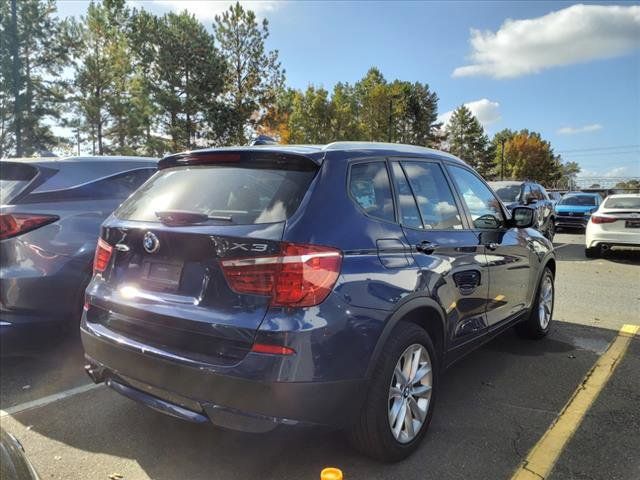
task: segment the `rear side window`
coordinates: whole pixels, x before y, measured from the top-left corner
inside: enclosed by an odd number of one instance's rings
[[[22,164],[11,162],[3,162],[0,165],[0,204],[7,204],[21,192],[37,174],[37,169],[30,165]]]
[[[351,168],[349,182],[349,190],[352,197],[360,207],[364,210],[367,215],[391,222],[395,221],[394,209],[389,178],[385,162],[379,161],[374,162],[353,164]]]
[[[231,224],[256,224],[280,222],[286,220],[298,207],[316,171],[307,169],[302,170],[258,167],[248,164],[244,166],[210,165],[167,168],[160,171],[138,190],[116,210],[115,215],[119,218],[127,220],[157,222],[159,217],[155,213],[176,210],[205,214],[209,216],[229,218]]]

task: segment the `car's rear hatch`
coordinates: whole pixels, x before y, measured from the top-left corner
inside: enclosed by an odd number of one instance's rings
[[[254,152],[232,153],[225,152],[161,163],[161,170],[119,207],[103,226],[101,235],[103,248],[112,250],[104,265],[97,265],[105,270],[94,278],[92,303],[86,318],[137,341],[188,359],[210,363],[234,362],[243,357],[251,347],[255,334],[271,303],[270,296],[260,294],[262,277],[256,285],[237,285],[232,289],[222,264],[225,259],[269,258],[280,253],[286,220],[299,208],[319,166],[307,158],[294,155],[263,154]]]

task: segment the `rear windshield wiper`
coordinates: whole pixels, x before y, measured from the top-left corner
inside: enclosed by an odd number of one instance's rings
[[[212,216],[204,213],[191,211],[179,210],[169,210],[167,211],[160,211],[155,213],[162,223],[171,226],[175,226],[195,224],[203,223],[210,220],[218,221],[231,222],[233,221],[231,216],[226,216],[216,215]]]

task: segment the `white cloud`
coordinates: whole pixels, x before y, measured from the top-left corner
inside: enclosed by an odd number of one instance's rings
[[[186,10],[194,15],[199,21],[213,21],[216,15],[219,15],[237,2],[234,0],[152,0],[152,4],[168,8],[174,11],[181,11]],[[259,17],[263,17],[265,13],[270,12],[282,6],[284,2],[272,0],[250,1],[239,1],[245,9],[251,10]],[[148,2],[131,2],[145,4]]]
[[[592,132],[600,130],[603,128],[601,124],[589,124],[582,126],[577,127],[567,126],[563,127],[557,130],[557,133],[561,135],[570,135],[582,133]]]
[[[502,118],[499,110],[500,104],[485,98],[478,100],[469,102],[464,104],[469,109],[485,128],[489,125],[498,121]],[[443,129],[448,124],[454,110],[450,110],[438,116],[438,122],[443,122]]]
[[[456,68],[453,73],[454,77],[486,75],[496,78],[511,78],[538,72],[549,68],[622,55],[640,47],[640,6],[590,5],[578,4],[537,18],[521,20],[507,19],[496,32],[472,29],[470,42],[472,47],[471,64]]]

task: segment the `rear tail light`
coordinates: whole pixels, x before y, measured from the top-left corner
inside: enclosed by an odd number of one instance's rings
[[[59,219],[59,217],[54,215],[32,214],[13,213],[9,214],[0,214],[0,240],[3,240],[23,234],[53,222]]]
[[[591,222],[595,224],[599,224],[612,223],[616,222],[619,218],[609,216],[597,215],[592,215],[591,218]]]
[[[94,274],[104,272],[110,260],[114,248],[101,238],[99,238],[96,248],[95,253],[93,265],[93,270]]]
[[[262,353],[278,355],[291,355],[295,354],[295,350],[291,348],[284,346],[258,343],[254,343],[251,349],[252,352],[258,353]]]
[[[339,250],[321,246],[284,243],[280,254],[275,256],[258,257],[222,260],[221,265],[228,283],[232,290],[238,293],[271,296],[271,306],[307,307],[320,304],[329,295],[340,273],[342,255]]]

